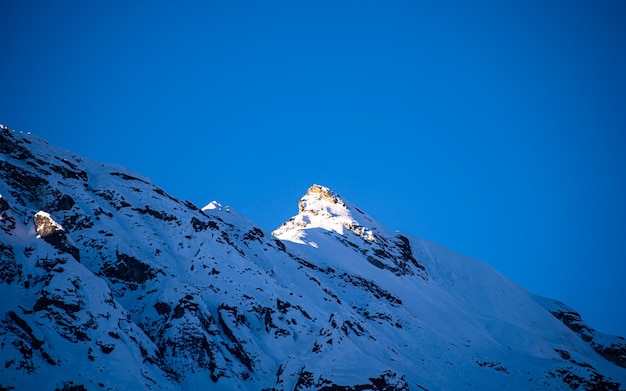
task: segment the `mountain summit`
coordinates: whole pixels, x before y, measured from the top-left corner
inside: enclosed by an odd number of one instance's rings
[[[281,239],[299,242],[303,230],[314,228],[320,228],[336,232],[341,235],[347,230],[352,232],[371,242],[377,241],[373,232],[381,226],[350,202],[343,199],[339,195],[328,188],[317,184],[310,187],[307,192],[298,203],[298,214],[290,219],[273,232],[273,235]],[[366,227],[363,223],[368,223]]]
[[[558,301],[531,294],[482,262],[386,227],[328,188],[314,184],[300,200],[297,214],[270,234],[230,208],[214,202],[201,209],[171,195],[138,174],[117,166],[95,162],[52,146],[37,137],[0,127],[0,293],[4,299],[0,307],[0,390],[48,389],[53,390],[407,390],[523,389],[528,390],[620,390],[626,382],[626,340],[591,329],[575,311]]]
[[[272,234],[281,240],[310,245],[317,248],[325,241],[324,249],[330,249],[330,258],[350,259],[350,256],[338,257],[337,252],[345,249],[336,249],[335,245],[339,242],[356,254],[359,260],[365,260],[372,265],[380,269],[386,269],[398,275],[408,274],[412,275],[417,274],[426,280],[426,272],[424,267],[414,258],[408,238],[385,227],[364,212],[355,205],[328,188],[320,185],[313,185],[301,199],[298,204],[299,213],[284,223],[276,230]],[[328,241],[329,236],[333,239]]]

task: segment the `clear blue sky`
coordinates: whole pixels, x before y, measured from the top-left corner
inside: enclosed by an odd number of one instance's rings
[[[117,163],[144,174],[170,193],[201,206],[215,199],[228,204],[270,231],[297,211],[297,200],[313,182],[329,186],[389,226],[483,260],[529,290],[564,301],[582,313],[593,328],[626,336],[625,230],[626,210],[626,1],[355,1],[177,2],[1,1],[0,6],[0,122],[14,129],[36,133],[53,144],[97,160]]]

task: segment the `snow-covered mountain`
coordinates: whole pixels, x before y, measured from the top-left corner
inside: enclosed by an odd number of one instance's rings
[[[213,201],[202,209],[173,197],[142,176],[117,166],[95,162],[51,146],[34,136],[0,128],[0,346],[0,390],[377,390],[525,389],[530,390],[619,390],[626,381],[626,340],[591,330],[574,310],[557,301],[532,295],[482,262],[388,228],[327,187],[313,185],[299,202],[299,212],[270,234],[230,208]]]

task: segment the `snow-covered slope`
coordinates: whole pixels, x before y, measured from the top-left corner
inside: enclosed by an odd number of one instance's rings
[[[113,389],[222,390],[226,389],[327,390],[573,389],[614,390],[626,383],[626,345],[624,339],[601,334],[588,327],[573,310],[556,301],[532,295],[481,262],[385,227],[347,200],[323,186],[313,185],[299,202],[299,213],[270,234],[234,210],[213,202],[201,209],[170,195],[141,176],[118,166],[94,162],[51,146],[39,138],[1,128],[0,133],[0,293],[0,389]]]

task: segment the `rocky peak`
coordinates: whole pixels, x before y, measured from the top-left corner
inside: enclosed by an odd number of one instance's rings
[[[345,209],[347,212],[349,209],[345,203],[337,193],[326,187],[315,184],[308,189],[306,194],[302,197],[298,203],[299,210],[299,214],[307,213],[317,214],[326,212],[332,215],[333,210],[339,213],[339,209]]]
[[[299,231],[314,228],[320,228],[330,231],[334,231],[342,235],[350,231],[368,241],[377,242],[375,231],[385,229],[349,201],[342,198],[339,194],[324,186],[314,184],[298,202],[298,214],[281,225],[273,234],[281,239],[291,240],[300,235]]]
[[[63,233],[64,235],[64,230],[62,226],[54,220],[52,218],[49,213],[42,211],[38,211],[34,216],[34,222],[36,227],[37,233],[37,238],[45,238],[53,234],[58,234]]]
[[[314,247],[325,247],[318,234],[320,230],[324,233],[330,233],[329,239],[333,242],[337,241],[351,251],[364,255],[366,260],[377,268],[387,270],[397,275],[418,275],[426,281],[428,275],[423,265],[414,257],[409,239],[391,230],[372,218],[352,203],[330,189],[319,185],[312,185],[299,202],[299,212],[275,230],[272,234],[282,240],[303,244],[308,244]]]

